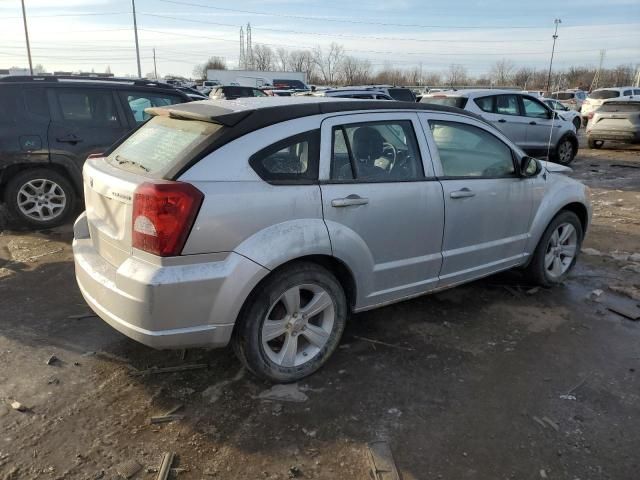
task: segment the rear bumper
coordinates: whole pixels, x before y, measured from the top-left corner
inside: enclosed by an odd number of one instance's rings
[[[633,130],[602,130],[594,129],[589,131],[587,135],[589,140],[602,140],[615,141],[627,143],[640,143],[640,132]]]
[[[114,328],[130,338],[153,348],[164,349],[195,347],[220,347],[228,345],[239,310],[253,287],[269,271],[240,255],[233,253],[209,255],[196,255],[174,258],[172,264],[165,265],[130,256],[117,268],[106,261],[98,254],[91,239],[84,235],[86,228],[86,218],[84,214],[75,222],[73,247],[76,279],[83,297],[96,314]],[[176,261],[189,263],[176,265]]]

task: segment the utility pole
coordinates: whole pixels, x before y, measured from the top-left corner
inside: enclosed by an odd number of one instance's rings
[[[142,78],[141,71],[141,67],[139,47],[138,38],[137,24],[136,19],[135,0],[132,0],[133,16],[134,30],[137,61],[138,78]]]
[[[553,37],[553,45],[551,55],[548,77],[546,90],[550,92],[550,87],[552,67],[555,48],[556,41],[558,37],[557,33],[558,31],[558,27],[561,22],[561,19],[557,18],[554,21],[555,27],[555,31]]]
[[[592,81],[589,92],[595,90],[598,86],[600,80],[600,76],[605,56],[607,50],[603,49],[601,50],[600,51],[600,56],[599,65],[597,70]]]
[[[154,70],[154,75],[156,81],[158,78],[156,62],[156,51],[154,46],[153,50],[153,54]]]
[[[31,54],[27,23],[25,7],[24,0],[21,1],[22,7],[24,27],[25,32],[26,42],[28,56],[30,73],[33,77],[33,72],[32,59]]]

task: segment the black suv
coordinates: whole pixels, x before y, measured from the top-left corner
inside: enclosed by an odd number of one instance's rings
[[[104,152],[108,147],[147,119],[144,108],[188,102],[190,98],[170,85],[146,80],[48,76],[40,77],[16,77],[0,78],[0,196],[14,217],[27,225],[37,228],[48,228],[62,224],[74,211],[82,192],[82,166],[88,155]]]

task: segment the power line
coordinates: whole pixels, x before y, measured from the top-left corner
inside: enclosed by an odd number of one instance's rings
[[[486,29],[490,28],[503,29],[539,29],[546,28],[544,25],[532,26],[480,25],[482,26],[442,25],[408,24],[399,23],[377,22],[371,22],[360,20],[351,20],[332,18],[318,17],[254,11],[226,8],[173,0],[160,0],[161,2],[186,6],[192,6],[230,12],[286,18],[310,20],[354,24],[359,24],[381,26],[427,28],[458,29]],[[635,25],[638,23],[616,23],[612,24],[593,24],[573,25],[572,27],[609,26],[620,25]]]
[[[69,17],[94,16],[117,15],[130,14],[132,12],[88,12],[86,13],[64,14],[38,15],[30,15],[30,18],[46,18]],[[18,19],[23,18],[20,16],[15,16],[11,17],[3,17],[6,19]]]

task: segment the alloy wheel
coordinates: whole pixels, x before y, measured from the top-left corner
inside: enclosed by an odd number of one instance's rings
[[[329,293],[319,285],[313,284],[301,284],[288,289],[271,305],[261,328],[261,341],[264,351],[270,360],[281,367],[297,367],[311,360],[321,351],[328,341],[333,329],[335,317],[335,310],[334,303]]]
[[[545,252],[544,264],[547,275],[553,279],[560,278],[569,269],[576,254],[578,238],[577,232],[573,225],[569,223],[562,223],[556,229],[551,236]]]
[[[41,222],[53,220],[63,213],[67,203],[67,197],[62,187],[55,182],[49,179],[32,179],[21,186],[17,195],[17,205],[21,213],[28,218]]]
[[[573,144],[568,140],[564,140],[558,148],[558,158],[561,164],[565,164],[569,163],[572,159],[573,151]]]

